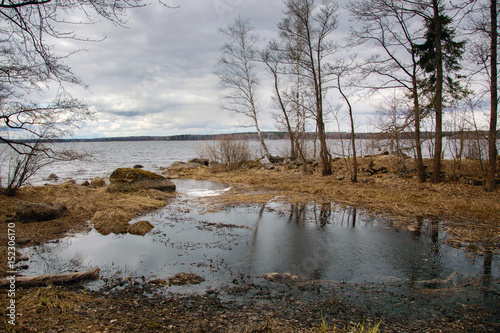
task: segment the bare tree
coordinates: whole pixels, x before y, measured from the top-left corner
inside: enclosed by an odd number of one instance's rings
[[[331,79],[328,66],[328,58],[337,51],[337,46],[329,39],[330,35],[337,27],[337,13],[338,7],[336,3],[330,0],[325,0],[318,4],[313,0],[287,0],[285,4],[286,8],[285,12],[286,16],[279,24],[280,37],[291,42],[286,44],[287,53],[291,55],[289,59],[291,65],[298,65],[300,69],[300,75],[311,90],[314,100],[314,106],[310,110],[315,119],[320,147],[320,158],[323,175],[332,175],[331,159],[326,140],[324,100],[328,88],[328,84]]]
[[[401,96],[397,91],[385,99],[384,103],[378,107],[377,114],[379,120],[377,126],[380,132],[389,136],[388,149],[390,153],[398,157],[402,163],[404,169],[405,167],[406,152],[414,148],[414,146],[412,145],[405,144],[406,138],[411,137],[408,131],[411,130],[411,124],[413,120],[413,110],[412,101],[408,100],[407,96]]]
[[[335,82],[333,86],[340,94],[344,103],[346,104],[348,112],[350,127],[350,146],[352,151],[351,182],[357,182],[357,164],[356,139],[353,109],[350,96],[347,91],[348,87],[352,87],[353,85],[352,73],[355,73],[356,67],[354,64],[356,56],[352,55],[348,61],[344,59],[336,59],[333,63],[330,63],[330,73],[335,78]],[[351,82],[346,84],[345,81],[351,75]]]
[[[255,67],[258,60],[259,54],[256,45],[260,38],[253,32],[254,28],[251,26],[249,21],[238,17],[233,23],[226,28],[220,30],[228,39],[221,49],[221,53],[215,74],[219,77],[219,82],[221,87],[224,91],[222,107],[230,112],[242,115],[250,119],[258,134],[261,145],[266,157],[271,161],[271,156],[265,143],[259,124],[259,111],[257,105],[257,94],[258,80]]]
[[[424,182],[426,178],[423,161],[421,138],[421,121],[423,109],[420,100],[419,81],[423,78],[418,63],[417,44],[423,37],[422,27],[419,23],[420,18],[413,10],[413,4],[407,1],[387,0],[364,0],[350,3],[348,7],[355,20],[364,23],[358,28],[352,31],[353,45],[361,45],[367,43],[375,43],[381,52],[368,58],[363,66],[365,78],[376,76],[380,81],[371,83],[370,87],[373,91],[401,89],[406,91],[413,104],[413,122],[404,122],[408,126],[414,123],[414,137],[418,177],[420,182]]]
[[[497,0],[483,1],[476,1],[476,9],[471,13],[472,28],[472,32],[476,37],[473,41],[470,49],[472,57],[472,63],[479,67],[474,76],[480,76],[481,84],[484,88],[482,92],[489,95],[490,103],[490,118],[488,136],[488,170],[485,187],[485,191],[494,191],[496,188],[495,178],[497,169],[497,157],[498,153],[497,149],[498,121],[498,7]]]
[[[72,30],[81,24],[96,23],[101,17],[118,25],[124,25],[127,18],[127,9],[146,5],[140,0],[29,0],[0,1],[0,20],[2,28],[0,30],[0,142],[6,143],[10,150],[3,153],[12,156],[14,163],[11,169],[8,193],[15,193],[15,189],[22,185],[43,164],[54,159],[66,159],[76,157],[72,152],[56,151],[50,143],[54,139],[66,136],[82,121],[90,118],[94,115],[83,101],[73,98],[67,91],[68,85],[85,85],[62,61],[71,54],[57,55],[53,46],[48,42],[57,39],[72,39],[89,40],[85,37],[80,37]],[[47,102],[48,87],[56,87],[57,93],[51,102]],[[78,17],[73,22],[70,17]]]
[[[307,110],[304,106],[303,96],[305,95],[301,90],[301,86],[300,69],[297,63],[290,65],[289,54],[284,51],[288,48],[279,45],[277,41],[271,41],[266,49],[262,54],[262,59],[273,79],[275,100],[277,107],[280,111],[277,117],[278,121],[282,123],[288,133],[290,140],[290,158],[295,161],[298,157],[301,160],[304,172],[308,173],[306,157],[304,150],[306,131]]]

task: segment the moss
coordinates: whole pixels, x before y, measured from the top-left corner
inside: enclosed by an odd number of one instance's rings
[[[110,182],[115,183],[127,183],[144,180],[158,180],[165,179],[164,177],[155,173],[141,169],[123,168],[118,168],[111,174],[110,178]]]

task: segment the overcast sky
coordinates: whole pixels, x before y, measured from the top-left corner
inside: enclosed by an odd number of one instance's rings
[[[166,8],[154,1],[148,7],[129,10],[130,17],[124,29],[103,20],[98,24],[78,26],[75,30],[82,38],[105,39],[99,42],[80,42],[72,40],[57,41],[56,49],[63,52],[81,49],[85,51],[74,54],[64,62],[89,86],[88,90],[77,89],[72,92],[76,97],[83,97],[96,112],[97,120],[86,124],[75,133],[75,137],[93,137],[194,134],[211,134],[241,131],[240,121],[221,109],[216,77],[213,73],[219,51],[225,40],[219,29],[228,25],[240,15],[244,18],[249,18],[262,38],[267,39],[276,37],[276,25],[283,16],[283,3],[279,0],[268,1],[264,0],[245,1],[241,0],[167,0],[167,4],[181,6],[175,9]],[[261,106],[263,111],[269,110],[269,90],[264,87],[260,91],[262,99]],[[267,116],[262,123],[262,130],[276,130],[273,119]],[[362,115],[358,122],[362,126],[364,120]],[[344,16],[342,24],[349,24]]]

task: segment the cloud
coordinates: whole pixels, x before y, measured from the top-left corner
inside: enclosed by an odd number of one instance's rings
[[[230,116],[220,109],[220,93],[217,88],[217,78],[213,73],[220,48],[224,42],[224,36],[219,32],[219,28],[228,25],[238,16],[249,18],[262,38],[277,37],[276,25],[283,16],[283,5],[281,1],[205,0],[168,0],[167,4],[180,7],[176,9],[167,8],[155,2],[148,6],[130,10],[126,29],[102,20],[97,24],[79,26],[75,29],[80,37],[94,39],[100,42],[82,42],[74,40],[54,40],[55,48],[62,54],[81,49],[87,50],[72,55],[65,61],[80,78],[89,86],[88,90],[71,88],[74,97],[83,97],[96,112],[98,120],[93,123],[86,123],[75,133],[77,137],[145,135],[169,135],[193,133],[217,133],[241,130],[238,126],[246,120]],[[268,111],[272,110],[269,84],[265,84],[260,92],[262,99],[260,104],[264,115],[262,130],[275,130],[274,121]],[[263,75],[264,82],[269,77]]]

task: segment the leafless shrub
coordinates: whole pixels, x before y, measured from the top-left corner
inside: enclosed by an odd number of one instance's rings
[[[200,158],[209,159],[212,164],[217,164],[222,166],[227,170],[233,170],[239,168],[244,163],[252,160],[252,154],[248,142],[244,140],[234,140],[228,137],[224,137],[205,145],[198,149],[198,154]]]

